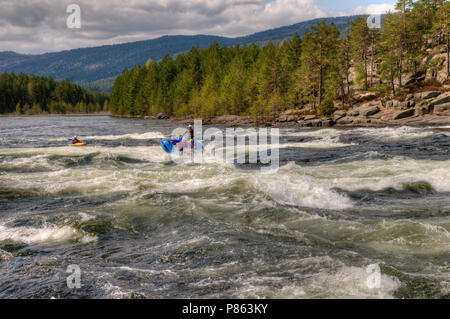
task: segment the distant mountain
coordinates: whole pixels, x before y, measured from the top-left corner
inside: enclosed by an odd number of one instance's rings
[[[5,71],[50,76],[57,80],[69,79],[73,82],[89,87],[107,91],[109,86],[104,83],[112,83],[112,79],[121,73],[125,67],[131,68],[137,63],[144,65],[149,58],[156,61],[160,60],[167,54],[172,55],[190,50],[194,46],[206,48],[216,41],[221,45],[237,45],[255,43],[261,45],[270,41],[278,42],[292,37],[297,33],[301,36],[322,18],[309,21],[303,22],[292,25],[269,30],[242,37],[231,38],[205,35],[185,36],[165,36],[155,39],[115,45],[109,45],[36,55],[24,55],[9,51],[0,53],[0,73]],[[352,21],[361,16],[353,16],[349,17],[343,17],[327,18],[328,23],[334,23],[342,33],[346,33],[349,21]],[[95,81],[95,85],[88,84]]]

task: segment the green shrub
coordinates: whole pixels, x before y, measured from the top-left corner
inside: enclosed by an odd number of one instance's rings
[[[329,116],[333,115],[333,114],[335,111],[333,100],[330,98],[325,98],[327,99],[323,100],[321,104],[319,105],[318,110],[319,115]]]

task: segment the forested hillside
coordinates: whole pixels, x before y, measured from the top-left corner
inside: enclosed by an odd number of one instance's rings
[[[425,77],[429,73],[436,78],[438,68],[442,66],[442,59],[425,66],[422,62],[436,48],[445,44],[448,59],[448,25],[449,3],[445,1],[433,0],[408,1],[400,0],[397,6],[398,12],[386,15],[381,30],[369,30],[365,18],[359,18],[347,25],[347,37],[340,37],[341,33],[335,24],[322,20],[305,33],[303,41],[297,36],[276,46],[270,42],[262,48],[256,45],[226,47],[216,42],[207,49],[195,48],[172,59],[169,55],[158,63],[150,60],[143,66],[136,65],[117,78],[111,94],[110,110],[115,114],[139,116],[163,113],[172,116],[193,116],[210,117],[228,114],[239,115],[274,116],[287,109],[300,109],[308,107],[309,112],[328,115],[333,113],[338,100],[343,106],[350,102],[353,92],[357,90],[371,90],[381,95],[388,96],[399,95],[407,79]]]
[[[77,85],[73,84],[68,81],[57,82],[50,78],[21,74],[14,74],[4,73],[0,75],[0,113],[32,114],[79,113],[99,112],[107,109],[107,97],[103,94],[89,92]]]
[[[173,55],[188,51],[194,46],[202,48],[206,48],[215,42],[228,46],[254,43],[262,45],[269,41],[279,42],[285,39],[289,39],[297,33],[301,36],[318,20],[314,20],[265,31],[242,37],[232,38],[205,35],[183,36],[166,36],[155,39],[121,44],[79,49],[36,55],[24,55],[11,52],[0,52],[0,72],[20,72],[37,75],[50,76],[57,80],[67,79],[89,89],[92,88],[108,92],[112,86],[108,86],[108,78],[114,77],[120,74],[126,67],[130,68],[137,63],[144,65],[149,58],[155,61],[160,61],[166,54]],[[335,23],[345,34],[345,27],[349,20],[355,20],[357,16],[345,17],[329,18],[328,23]],[[91,87],[89,82],[96,82]]]

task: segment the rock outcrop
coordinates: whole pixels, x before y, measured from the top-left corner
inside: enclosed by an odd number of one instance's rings
[[[434,98],[440,95],[442,93],[438,91],[429,91],[427,92],[423,92],[415,94],[414,97],[417,99],[422,99],[424,100]]]
[[[372,105],[367,105],[369,106],[364,106],[360,108],[359,112],[361,116],[368,117],[372,115],[374,115],[380,112],[380,108],[379,110],[378,106]]]
[[[381,98],[377,98],[375,94],[370,92],[364,93],[358,93],[356,98],[363,101],[357,104],[353,104],[352,108],[347,110],[343,109],[338,110],[330,117],[316,115],[312,114],[314,110],[306,109],[304,105],[301,109],[294,109],[288,110],[279,115],[277,119],[269,118],[261,119],[261,118],[237,116],[225,116],[204,120],[204,124],[214,124],[234,126],[261,125],[317,127],[350,126],[376,127],[390,125],[417,125],[428,124],[443,125],[450,124],[450,87],[443,86],[444,93],[437,90],[432,90],[415,93],[408,93],[402,98],[393,99],[385,101]],[[160,115],[157,118],[165,118]],[[371,101],[364,101],[367,99]]]
[[[156,119],[161,120],[169,119],[170,117],[163,113],[160,113],[156,115]]]
[[[339,110],[334,113],[333,121],[336,122],[345,117],[347,114],[346,112],[342,110]]]
[[[375,93],[371,92],[358,92],[353,95],[353,99],[355,102],[356,103],[360,103],[368,101],[371,101],[377,98],[377,96]]]
[[[404,110],[396,112],[393,115],[392,120],[397,120],[402,119],[416,115],[415,114],[415,109],[411,108],[411,109]]]
[[[436,114],[450,116],[450,103],[445,103],[443,104],[439,104],[434,106],[434,113]]]
[[[429,105],[433,107],[436,107],[434,106],[450,102],[450,92],[446,92],[446,93],[440,95],[436,98],[431,101]]]
[[[305,121],[309,121],[318,119],[319,117],[316,115],[310,115],[306,116],[303,118]]]

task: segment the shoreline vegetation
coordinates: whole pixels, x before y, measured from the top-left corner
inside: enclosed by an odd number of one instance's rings
[[[49,113],[29,114],[18,114],[14,112],[10,113],[0,114],[0,117],[29,117],[27,116],[40,117],[50,116],[53,117],[60,117],[64,116],[69,117],[73,116],[74,117],[79,117],[100,116],[110,116],[112,115],[108,112],[101,112],[81,113]]]
[[[104,94],[88,91],[75,84],[69,82],[68,80],[57,82],[50,77],[29,75],[21,73],[17,74],[4,72],[0,76],[0,114],[9,114],[14,113],[18,115],[35,115],[75,113],[96,113],[108,110],[108,96]]]
[[[399,0],[397,6],[397,11],[384,16],[381,29],[368,29],[366,17],[349,22],[347,36],[343,37],[336,26],[323,19],[301,38],[296,36],[277,45],[270,42],[260,46],[255,45],[226,47],[215,43],[206,49],[194,48],[175,57],[167,56],[158,62],[150,60],[143,66],[137,64],[131,69],[126,69],[116,80],[110,96],[109,110],[114,116],[171,119],[182,122],[196,118],[204,118],[206,123],[225,123],[233,125],[288,125],[320,127],[341,126],[372,126],[401,125],[405,123],[448,123],[450,115],[450,82],[448,21],[450,2],[426,0],[413,2]]]

